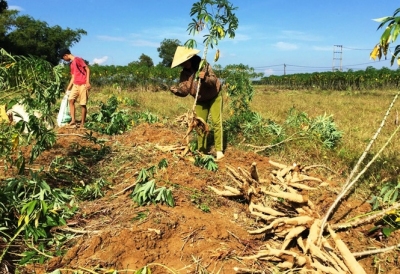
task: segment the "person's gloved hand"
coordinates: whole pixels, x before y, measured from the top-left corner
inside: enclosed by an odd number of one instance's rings
[[[178,88],[176,86],[172,86],[171,88],[170,86],[170,91],[173,93],[177,93],[178,92]]]

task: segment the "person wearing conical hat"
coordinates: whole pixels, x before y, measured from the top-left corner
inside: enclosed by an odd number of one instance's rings
[[[171,68],[178,66],[182,67],[179,84],[170,88],[170,91],[176,95],[181,97],[185,97],[189,94],[195,98],[197,92],[198,80],[200,80],[200,88],[197,99],[195,109],[196,115],[207,122],[207,118],[211,116],[212,127],[214,130],[214,145],[216,152],[216,157],[218,161],[224,157],[223,150],[222,110],[223,102],[221,92],[221,83],[213,71],[209,63],[206,61],[198,76],[199,79],[196,79],[196,74],[199,69],[201,58],[197,55],[200,51],[196,49],[186,48],[188,47],[178,46],[175,52]],[[208,153],[207,136],[199,134],[198,137],[198,150],[203,153]]]

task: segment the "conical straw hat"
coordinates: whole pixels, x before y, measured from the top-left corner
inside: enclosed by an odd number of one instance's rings
[[[198,53],[200,52],[200,50],[194,49],[189,48],[181,46],[178,46],[175,52],[171,67],[172,68],[173,68],[179,65],[188,60]]]

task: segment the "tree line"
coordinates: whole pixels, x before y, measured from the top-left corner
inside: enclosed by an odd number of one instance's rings
[[[253,83],[257,83],[256,84],[269,85],[282,89],[290,89],[297,90],[301,89],[312,90],[337,90],[341,91],[345,90],[350,91],[355,90],[359,91],[363,90],[384,89],[398,89],[400,86],[400,76],[399,69],[393,70],[385,67],[378,69],[370,66],[363,70],[356,70],[358,71],[349,70],[345,72],[338,71],[332,72],[326,72],[304,73],[277,76],[273,75],[261,78]]]

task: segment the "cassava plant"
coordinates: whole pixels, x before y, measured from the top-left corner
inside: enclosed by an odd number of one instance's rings
[[[204,38],[203,42],[204,46],[203,56],[202,60],[206,60],[209,45],[212,48],[218,45],[219,40],[223,39],[227,36],[233,39],[235,36],[235,32],[238,26],[238,20],[235,14],[233,12],[238,8],[233,6],[228,0],[201,0],[193,4],[190,14],[192,21],[188,27],[189,34],[196,35],[204,30],[208,30],[208,33],[203,36]],[[193,48],[197,46],[197,42],[193,39],[189,39],[184,45],[190,48]],[[217,61],[219,57],[219,50],[217,50],[214,60]]]
[[[44,60],[31,56],[24,56],[12,55],[0,48],[0,104],[4,107],[4,111],[10,108],[17,103],[23,105],[29,116],[29,121],[20,121],[14,126],[7,122],[1,123],[0,138],[0,159],[6,168],[11,169],[11,176],[0,179],[0,229],[4,245],[0,257],[0,265],[4,264],[11,248],[15,254],[15,248],[21,250],[26,247],[15,244],[20,242],[22,234],[27,239],[32,239],[32,245],[40,239],[49,239],[51,227],[65,225],[65,220],[74,214],[75,206],[73,205],[74,197],[67,191],[51,187],[46,181],[42,166],[39,170],[32,171],[27,163],[32,164],[41,153],[52,146],[56,140],[56,136],[51,126],[54,125],[54,106],[59,98],[62,88],[65,84],[63,77],[63,67],[59,65],[55,66]],[[41,114],[40,119],[35,116],[35,112]],[[28,255],[24,253],[22,257],[26,261]]]
[[[237,65],[229,65],[219,72],[221,78],[224,79],[225,86],[224,87],[226,94],[229,99],[230,112],[228,118],[224,124],[227,131],[228,138],[231,139],[231,136],[237,136],[238,132],[245,131],[246,126],[251,132],[260,125],[253,123],[260,120],[255,119],[258,114],[252,111],[250,107],[251,102],[254,96],[254,90],[251,79],[259,77],[260,75],[254,72],[254,69],[242,64]]]
[[[48,129],[48,125],[54,125],[53,110],[54,105],[60,96],[61,88],[64,85],[62,75],[63,66],[59,65],[54,67],[48,62],[38,58],[14,55],[7,53],[4,49],[0,49],[0,105],[6,106],[10,108],[17,103],[24,105],[29,115],[29,122],[19,122],[17,126],[18,131],[14,131],[11,137],[3,132],[10,132],[4,129],[0,134],[0,139],[4,148],[12,148],[1,150],[0,156],[7,161],[10,166],[17,165],[20,171],[25,161],[22,155],[18,153],[21,146],[29,144],[32,145],[29,161],[32,163],[42,152],[52,146],[55,142],[55,135],[51,129]],[[42,113],[41,119],[34,117],[34,111]],[[10,157],[13,152],[17,157]],[[28,134],[23,134],[24,131],[28,131]]]
[[[235,32],[238,26],[238,20],[234,12],[237,8],[232,5],[228,0],[200,0],[199,2],[195,2],[192,7],[190,13],[192,20],[187,29],[190,35],[194,36],[204,31],[204,30],[208,32],[203,35],[204,40],[203,41],[204,47],[203,54],[196,77],[206,64],[207,53],[209,47],[213,48],[218,45],[219,41],[223,39],[227,36],[233,39],[235,36]],[[196,116],[195,108],[200,88],[201,81],[198,81],[197,86],[197,91],[192,109],[187,115],[188,131],[186,137],[193,128],[207,132],[208,127],[204,121]],[[197,47],[197,43],[195,39],[190,39],[185,43],[185,47],[192,48]],[[215,63],[218,59],[221,52],[217,49],[214,59]]]
[[[378,30],[382,28],[387,25],[379,41],[370,54],[371,59],[375,60],[377,58],[380,60],[384,55],[386,59],[389,49],[389,45],[397,40],[398,36],[400,33],[400,16],[397,15],[400,13],[400,8],[395,10],[392,16],[387,16],[373,20],[379,23]],[[400,57],[398,56],[400,52],[400,45],[397,45],[391,57],[391,66],[397,58],[397,63],[400,67]]]

